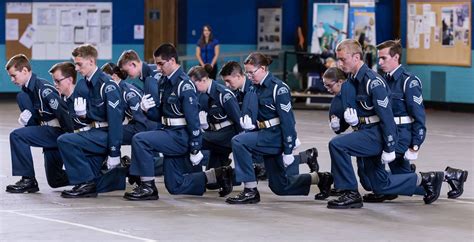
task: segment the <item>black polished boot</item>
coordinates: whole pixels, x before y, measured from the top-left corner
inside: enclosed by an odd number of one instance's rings
[[[6,186],[6,192],[13,193],[26,193],[24,192],[30,193],[34,193],[39,191],[38,183],[37,182],[35,178],[36,177],[27,177],[23,176],[19,181],[14,184]]]
[[[120,158],[120,162],[121,166],[126,167],[130,167],[131,162],[131,158],[129,156],[125,155]]]
[[[370,193],[363,195],[363,200],[364,202],[373,203],[379,203],[383,202],[387,200],[393,200],[399,197],[397,196],[399,195],[387,195],[371,193]]]
[[[448,166],[445,170],[445,181],[450,185],[451,189],[447,194],[449,199],[453,199],[457,198],[463,194],[463,189],[464,183],[467,179],[468,175],[468,171],[454,168],[452,168]]]
[[[307,151],[300,152],[300,157],[301,157],[303,162],[305,162],[308,166],[310,170],[310,172],[319,172],[319,165],[317,160],[318,154],[318,152],[316,148],[314,147],[312,148],[305,150]]]
[[[215,169],[217,184],[219,184],[220,188],[219,192],[218,192],[220,197],[224,197],[231,193],[233,189],[233,179],[234,175],[233,168],[229,166],[224,166]]]
[[[256,178],[257,178],[257,182],[259,180],[267,180],[268,178],[267,176],[265,167],[263,163],[254,163],[253,165]]]
[[[327,172],[318,172],[319,180],[318,184],[317,185],[320,191],[319,193],[315,195],[315,200],[325,200],[330,194],[331,187],[334,181],[331,173]]]
[[[149,200],[158,200],[159,198],[157,189],[154,180],[150,180],[152,181],[142,181],[130,192],[126,192],[123,197],[128,200],[136,201]]]
[[[61,193],[61,197],[66,198],[80,198],[97,197],[98,192],[97,194],[96,186],[95,182],[91,181],[87,182],[76,185],[70,190],[65,190]]]
[[[422,180],[421,182],[421,186],[423,187],[426,192],[423,199],[425,203],[426,204],[430,204],[437,200],[439,198],[440,192],[444,178],[444,172],[428,172],[426,173],[420,172]]]
[[[333,188],[330,190],[330,196],[340,196],[344,194],[344,191],[339,189]]]
[[[259,202],[260,202],[260,196],[258,191],[257,188],[244,188],[244,190],[236,196],[234,197],[230,197],[226,199],[226,202],[230,204],[255,204]]]
[[[359,208],[363,207],[362,197],[358,191],[345,191],[343,195],[337,198],[338,199],[330,200],[328,203],[327,208],[334,209],[342,209],[355,208]]]

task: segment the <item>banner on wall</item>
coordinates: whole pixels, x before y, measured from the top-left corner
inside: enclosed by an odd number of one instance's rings
[[[258,50],[277,50],[281,49],[282,33],[282,8],[258,8],[258,32],[257,36]]]
[[[335,4],[315,3],[313,9],[312,33],[310,53],[321,54],[329,56],[334,55],[335,51],[335,48],[339,42],[347,38],[348,4]]]
[[[369,45],[376,46],[376,38],[375,11],[375,7],[355,7],[350,9],[349,18],[349,37],[353,39],[359,40],[360,43],[364,43],[364,46]]]
[[[97,49],[99,54],[98,59],[112,59],[112,3],[98,2],[88,2],[84,3],[76,2],[34,2],[32,6],[32,26],[35,30],[34,37],[32,41],[32,59],[41,60],[48,60],[67,59],[71,58],[71,52],[77,45],[88,43],[94,45]]]

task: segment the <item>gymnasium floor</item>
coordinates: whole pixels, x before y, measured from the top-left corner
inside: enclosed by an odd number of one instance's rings
[[[380,204],[365,203],[363,209],[343,210],[330,210],[326,208],[326,202],[313,200],[317,187],[313,188],[308,197],[278,197],[272,193],[265,182],[260,182],[258,187],[262,196],[259,205],[229,205],[213,191],[208,192],[202,197],[169,195],[166,190],[161,177],[156,180],[161,197],[158,201],[132,202],[122,199],[123,191],[101,194],[95,199],[64,199],[59,196],[62,189],[53,189],[48,186],[45,179],[41,149],[34,148],[33,153],[40,192],[35,194],[9,194],[4,191],[6,185],[16,182],[19,178],[11,176],[11,164],[9,144],[9,133],[17,126],[18,111],[15,103],[3,101],[0,106],[0,241],[35,241],[39,240],[60,241],[198,241],[267,241],[390,240],[431,241],[435,240],[474,241],[474,172],[473,168],[474,138],[474,114],[469,114],[427,110],[428,137],[421,150],[417,166],[419,171],[444,170],[447,165],[469,170],[470,174],[462,197],[455,200],[447,199],[448,184],[444,183],[440,199],[431,205],[424,205],[422,197],[400,197],[393,201]],[[296,111],[298,136],[302,142],[301,150],[315,146],[319,149],[321,170],[326,171],[331,169],[327,144],[333,133],[329,129],[327,121],[327,111]],[[123,155],[130,152],[130,147],[123,147]],[[301,165],[300,172],[308,172],[306,165]],[[240,191],[242,186],[234,189]]]

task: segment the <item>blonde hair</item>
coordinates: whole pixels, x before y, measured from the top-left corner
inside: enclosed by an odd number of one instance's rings
[[[354,54],[359,54],[361,60],[363,57],[362,47],[358,41],[353,39],[347,39],[342,41],[337,45],[336,50],[336,51],[340,51],[344,50],[353,55]]]

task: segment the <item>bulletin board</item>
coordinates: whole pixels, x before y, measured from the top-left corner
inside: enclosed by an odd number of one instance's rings
[[[428,64],[458,66],[471,66],[471,49],[472,41],[471,37],[472,7],[471,2],[455,0],[450,2],[433,0],[427,1],[408,0],[407,5],[407,64]]]
[[[15,55],[20,53],[25,54],[29,58],[31,58],[32,54],[31,48],[28,48],[19,41],[28,26],[32,24],[32,20],[31,3],[6,3],[6,13],[5,20],[6,18],[5,27],[5,45],[6,59],[8,60]]]

